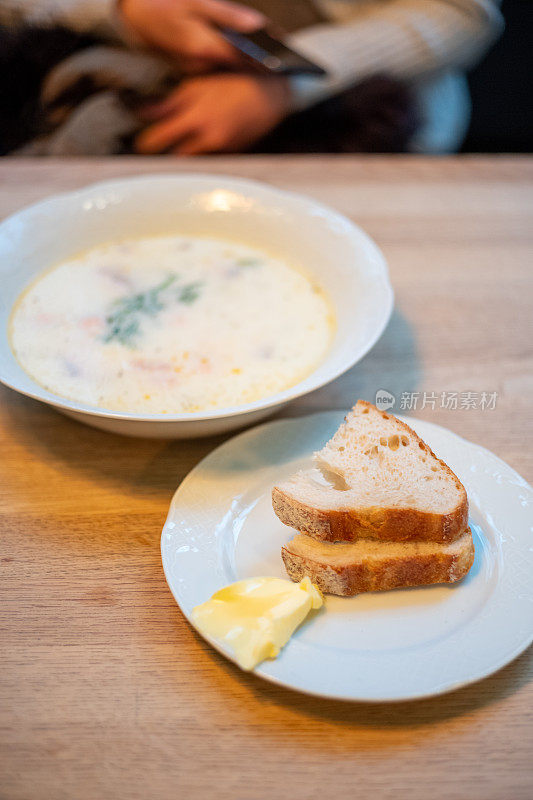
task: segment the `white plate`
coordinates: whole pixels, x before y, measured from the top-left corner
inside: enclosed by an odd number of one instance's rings
[[[492,453],[432,424],[409,418],[408,423],[457,474],[468,492],[476,552],[474,565],[467,577],[457,584],[359,595],[352,598],[327,597],[325,610],[303,624],[276,660],[263,662],[254,671],[265,679],[307,693],[349,700],[372,701],[408,700],[442,693],[490,675],[520,654],[533,640],[533,490],[518,474]],[[344,414],[335,411],[265,424],[237,436],[211,453],[188,475],[175,494],[162,535],[162,557],[167,581],[185,616],[190,620],[191,609],[225,585],[242,578],[263,575],[284,576],[280,546],[291,538],[291,530],[280,523],[271,509],[271,485],[310,463],[311,452],[321,447],[337,428]],[[211,641],[223,655],[231,656]]]
[[[302,196],[257,182],[214,175],[185,174],[135,177],[96,184],[75,192],[56,195],[14,214],[0,224],[0,381],[23,394],[49,404],[87,424],[126,435],[167,438],[187,438],[217,434],[253,423],[280,408],[283,404],[327,384],[358,362],[373,346],[385,328],[392,310],[393,294],[384,257],[374,242],[356,225],[332,209]],[[26,286],[43,270],[89,248],[118,239],[171,233],[219,237],[262,249],[305,270],[325,289],[333,305],[337,324],[335,339],[321,364],[302,381],[277,394],[238,406],[181,414],[142,414],[110,411],[61,397],[41,387],[24,371],[15,358],[8,341],[8,320],[14,303]]]

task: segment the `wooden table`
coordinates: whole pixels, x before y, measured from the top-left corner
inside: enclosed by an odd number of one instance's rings
[[[148,800],[213,797],[221,800],[375,798],[520,800],[533,797],[532,735],[533,655],[530,650],[493,677],[443,697],[406,704],[361,705],[315,699],[277,688],[239,670],[208,648],[183,619],[166,586],[160,562],[159,537],[171,495],[192,466],[224,439],[177,442],[131,440],[87,428],[7,389],[1,389],[0,504],[1,545],[0,796],[3,800]],[[319,409],[347,407],[359,396],[373,400],[377,389],[421,394],[415,415],[441,424],[497,453],[531,481],[533,474],[531,403],[533,395],[532,343],[533,160],[521,158],[412,159],[335,157],[295,158],[242,157],[181,160],[120,158],[101,161],[3,161],[0,170],[0,216],[49,194],[116,176],[189,169],[252,177],[314,196],[354,218],[378,241],[389,261],[397,308],[387,330],[374,350],[341,380],[292,405],[285,414],[297,415]],[[448,392],[498,393],[495,410],[420,408],[424,393]]]

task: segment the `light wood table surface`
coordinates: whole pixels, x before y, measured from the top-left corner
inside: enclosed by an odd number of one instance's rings
[[[210,649],[185,622],[164,581],[158,542],[171,496],[182,479],[222,438],[183,442],[144,441],[117,437],[81,425],[3,387],[0,393],[1,658],[0,673],[0,797],[4,800],[147,800],[214,798],[218,800],[381,798],[517,800],[533,798],[533,656],[530,650],[497,674],[477,684],[439,698],[404,704],[363,705],[319,700],[278,688],[241,672]],[[129,159],[44,161],[4,160],[0,166],[0,216],[52,193],[119,176],[189,170],[251,177],[317,197],[358,221],[384,249],[396,294],[396,308],[389,327],[372,352],[343,378],[290,406],[283,414],[297,415],[328,408],[347,408],[358,396],[373,400],[377,389],[421,393],[416,413],[496,452],[531,482],[533,475],[531,404],[533,393],[532,344],[533,160],[521,158],[413,159],[337,157],[237,157],[193,160]],[[498,392],[496,408],[451,410],[419,406],[424,392]]]

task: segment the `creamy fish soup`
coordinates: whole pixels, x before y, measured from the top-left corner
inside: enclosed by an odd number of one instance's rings
[[[330,344],[334,325],[331,308],[322,291],[309,278],[280,260],[246,246],[215,239],[171,236],[125,241],[95,248],[42,274],[18,300],[11,319],[11,346],[22,367],[41,385],[58,395],[110,410],[155,413],[194,412],[249,403],[282,391],[306,377],[322,360]]]

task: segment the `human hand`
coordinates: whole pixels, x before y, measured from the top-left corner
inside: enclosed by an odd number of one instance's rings
[[[146,44],[164,51],[173,56],[181,68],[188,73],[204,72],[221,65],[238,66],[241,62],[241,54],[217,31],[217,26],[226,27],[245,33],[262,27],[266,20],[260,12],[228,0],[118,0],[118,10],[125,24]]]
[[[136,148],[139,153],[152,154],[170,151],[180,155],[219,152],[237,152],[247,150],[257,140],[265,135],[290,112],[290,89],[286,79],[278,76],[258,76],[231,73],[194,77],[185,81],[162,102],[146,109],[143,116],[148,120],[157,120],[139,134],[136,140]]]

